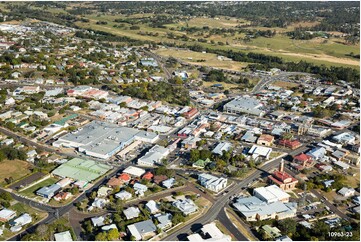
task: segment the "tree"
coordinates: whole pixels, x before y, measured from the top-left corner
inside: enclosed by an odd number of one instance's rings
[[[282,232],[283,233],[291,236],[296,233],[297,229],[297,223],[294,219],[288,218],[285,219],[280,221],[279,220],[277,226]]]
[[[200,159],[200,151],[197,149],[192,149],[190,152],[190,161],[193,162],[194,162]]]
[[[177,212],[173,215],[172,220],[172,224],[176,225],[177,224],[185,221],[185,217],[181,214],[183,213]]]
[[[46,235],[48,234],[49,229],[48,225],[44,224],[41,224],[37,226],[36,231],[36,232],[40,237],[41,238],[45,240],[46,239]]]
[[[98,233],[95,237],[95,241],[107,241],[107,233],[105,232],[102,232]]]
[[[120,235],[118,230],[116,229],[112,229],[108,232],[107,236],[107,240],[112,241],[117,240],[119,239],[119,235]]]
[[[0,194],[0,198],[10,202],[14,199],[13,198],[11,194],[12,193],[6,192],[1,192]]]

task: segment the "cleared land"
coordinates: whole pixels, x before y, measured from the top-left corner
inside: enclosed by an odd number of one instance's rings
[[[5,183],[4,179],[7,178],[12,177],[14,181],[15,181],[31,173],[30,168],[32,167],[28,162],[20,160],[5,160],[1,162],[0,163],[0,183]]]
[[[282,87],[286,87],[289,88],[296,87],[298,86],[298,84],[289,82],[281,81],[277,81],[271,84],[274,86]]]

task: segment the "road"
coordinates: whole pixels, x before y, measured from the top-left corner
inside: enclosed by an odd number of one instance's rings
[[[239,182],[233,187],[232,187],[226,195],[220,197],[212,206],[205,215],[204,215],[191,224],[187,225],[167,236],[163,240],[169,241],[184,240],[186,236],[200,229],[202,224],[206,224],[217,219],[220,220],[221,218],[223,222],[229,219],[227,218],[223,218],[221,212],[226,205],[229,201],[231,197],[238,194],[242,191],[243,187],[246,187],[249,183],[254,181],[264,173],[273,169],[279,165],[280,159],[277,159],[267,164],[262,166],[247,177],[243,180]],[[244,236],[239,234],[237,238],[237,233],[235,233],[236,239],[241,241],[246,240]],[[228,226],[230,222],[225,225]]]

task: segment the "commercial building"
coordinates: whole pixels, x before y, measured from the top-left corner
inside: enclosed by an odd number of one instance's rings
[[[90,182],[105,174],[107,172],[112,168],[111,166],[87,159],[88,160],[78,158],[74,158],[63,164],[54,170],[53,170],[52,174],[63,178],[67,177],[77,181],[81,181]]]
[[[266,113],[264,111],[260,109],[263,105],[258,99],[247,96],[243,96],[245,97],[238,97],[228,103],[224,105],[223,110],[228,113],[237,114],[249,114],[257,116],[262,116]]]
[[[258,159],[260,157],[264,157],[262,158],[268,159],[272,151],[272,148],[265,147],[256,145],[253,145],[248,152],[252,157],[254,159]]]
[[[107,159],[137,140],[144,142],[155,143],[159,137],[156,133],[148,132],[130,128],[117,126],[118,125],[98,121],[94,121],[75,131],[65,135],[53,143],[53,146],[58,147],[62,146],[67,147],[77,148],[79,151],[91,156],[103,159]]]
[[[198,176],[198,180],[202,186],[214,192],[218,192],[226,187],[227,185],[228,180],[225,178],[219,178],[209,174],[204,173],[199,175]]]
[[[290,195],[285,192],[278,187],[274,185],[270,185],[272,186],[262,187],[261,187],[254,189],[253,194],[255,196],[265,202],[269,203],[278,202],[276,201],[284,202],[288,202],[290,197]]]
[[[280,163],[279,169],[272,174],[273,175],[268,176],[268,178],[271,183],[276,185],[285,191],[291,190],[295,188],[298,182],[298,180],[293,177],[289,174],[284,171],[284,162],[282,159]]]
[[[231,241],[231,236],[225,234],[218,228],[214,222],[208,224],[204,224],[199,233],[189,235],[187,238],[190,241]]]
[[[10,220],[16,216],[16,212],[12,210],[4,208],[0,212],[0,221],[2,222],[6,222]]]
[[[132,166],[131,166],[127,167],[127,168],[123,170],[123,173],[129,174],[129,175],[134,177],[138,177],[140,178],[145,172],[145,170],[144,169]]]
[[[48,199],[52,198],[55,194],[61,190],[61,186],[57,184],[53,184],[53,185],[45,187],[43,187],[40,189],[36,191],[36,194],[40,196]]]
[[[265,134],[263,134],[258,138],[257,143],[258,145],[271,146],[273,144],[274,140],[274,136]]]
[[[169,149],[158,145],[155,145],[142,157],[138,159],[137,164],[141,166],[149,166],[151,167],[155,165],[156,164],[160,164],[162,160],[163,159],[168,156],[170,152]]]
[[[278,201],[269,204],[265,202],[254,196],[251,197],[239,198],[236,203],[233,204],[236,209],[244,216],[247,221],[253,221],[270,219],[274,219],[277,217],[278,221],[286,218],[291,218],[296,216],[297,207],[297,203],[283,203]]]

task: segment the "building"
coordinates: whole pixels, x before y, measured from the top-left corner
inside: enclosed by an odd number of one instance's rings
[[[290,195],[285,192],[278,187],[274,185],[271,185],[271,186],[255,188],[253,192],[253,195],[265,202],[268,203],[279,202],[277,201],[284,202],[289,202]]]
[[[12,226],[23,226],[32,222],[32,217],[27,213],[25,213],[23,214],[9,223]]]
[[[71,237],[70,231],[63,231],[65,232],[55,233],[54,236],[55,241],[73,241],[72,236]]]
[[[248,152],[251,156],[252,154],[252,158],[256,160],[257,159],[261,157],[267,159],[269,159],[269,157],[272,152],[272,148],[265,147],[256,145],[253,145]]]
[[[45,187],[43,187],[40,189],[36,191],[36,193],[37,195],[45,198],[50,199],[57,193],[62,189],[60,185],[56,184],[53,184],[53,185]]]
[[[286,147],[293,150],[298,148],[303,145],[297,140],[290,140],[282,139],[279,141],[279,145]]]
[[[241,214],[248,221],[253,221],[271,219],[276,219],[281,220],[287,218],[292,218],[296,216],[297,207],[297,203],[283,203],[278,201],[269,204],[265,202],[254,196],[251,197],[239,198],[236,203],[233,204],[234,206]]]
[[[122,200],[128,200],[132,198],[132,194],[126,191],[122,191],[118,193],[117,193],[113,196],[115,196],[115,198]]]
[[[238,97],[224,105],[223,110],[228,113],[235,114],[249,114],[257,116],[262,116],[266,113],[264,111],[260,109],[263,105],[259,100],[248,96],[243,96],[245,97]]]
[[[349,197],[354,196],[356,191],[354,190],[356,189],[344,187],[340,189],[337,193],[345,197]]]
[[[145,205],[146,209],[152,214],[155,214],[159,212],[159,207],[155,201],[153,200],[149,200]]]
[[[326,154],[326,149],[323,147],[316,147],[312,149],[306,153],[306,154],[310,156],[315,160],[317,161],[318,160],[322,159]]]
[[[307,155],[303,153],[302,153],[298,155],[297,155],[293,158],[293,162],[297,163],[300,167],[299,171],[301,169],[313,167],[315,164],[315,163],[311,156]]]
[[[137,241],[141,240],[145,240],[150,237],[155,236],[155,231],[156,233],[157,228],[154,224],[151,219],[144,221],[132,224],[133,225],[128,225],[127,228],[129,232]]]
[[[263,227],[262,225],[262,230],[265,232],[266,238],[271,239],[272,239],[282,236],[281,231],[276,227],[272,227],[268,225],[264,225]]]
[[[128,174],[133,177],[138,177],[140,178],[145,172],[145,170],[144,169],[132,166],[131,166],[127,167],[127,168],[123,170],[123,174],[124,173]]]
[[[81,181],[90,182],[95,180],[109,171],[113,167],[92,160],[86,159],[88,160],[78,158],[74,158],[58,167],[52,171],[52,174],[63,178],[67,177],[77,181]]]
[[[169,154],[170,150],[166,148],[158,145],[156,145],[152,147],[145,155],[138,159],[137,164],[141,166],[148,166],[152,167],[153,166],[156,164],[160,164],[162,163],[162,159],[166,158]]]
[[[185,118],[190,119],[192,119],[194,117],[199,113],[197,109],[195,108],[191,108],[189,111],[185,112],[182,114]]]
[[[12,210],[4,208],[0,211],[0,221],[2,222],[6,222],[10,220],[16,216],[16,212]]]
[[[140,183],[135,183],[133,186],[134,191],[135,189],[135,194],[141,196],[145,195],[144,194],[148,189],[148,187],[147,186]]]
[[[271,146],[273,145],[274,140],[274,136],[266,134],[263,134],[258,138],[257,143],[258,145]]]
[[[160,214],[155,214],[154,216],[157,220],[158,222],[157,227],[162,230],[164,231],[165,230],[171,228],[172,224],[172,215],[169,213],[162,214],[158,213]]]
[[[104,220],[105,222],[105,217],[103,216],[97,216],[99,217],[95,217],[91,218],[92,223],[94,227],[99,227],[105,225]]]
[[[176,183],[176,180],[173,178],[172,178],[162,181],[162,185],[168,189],[172,188]]]
[[[203,169],[205,168],[207,164],[212,163],[212,161],[208,158],[205,160],[200,159],[193,163],[192,166],[192,167],[197,168]]]
[[[203,173],[198,175],[198,179],[199,183],[207,189],[208,189],[214,192],[218,192],[226,187],[227,185],[228,180],[225,178],[219,178],[209,174]]]
[[[183,214],[187,216],[188,215],[196,212],[198,209],[197,205],[190,199],[181,199],[174,201],[172,204],[180,210]]]
[[[232,147],[231,143],[227,142],[222,142],[218,144],[212,151],[212,153],[220,155],[223,155],[223,151],[229,151]]]
[[[118,125],[98,121],[94,121],[73,132],[69,133],[61,137],[53,143],[53,146],[58,147],[69,147],[78,149],[79,152],[83,152],[87,155],[103,159],[107,159],[117,153],[137,140],[145,142],[153,143],[157,141],[159,137],[156,133],[141,131],[136,129],[117,126]]]
[[[299,181],[284,171],[284,161],[282,160],[280,164],[279,170],[274,172],[272,175],[268,176],[268,180],[273,184],[277,185],[279,187],[283,190],[286,191],[294,189],[298,182]]]
[[[218,228],[214,222],[208,224],[204,224],[199,233],[192,234],[186,237],[190,241],[231,241],[231,236],[225,234]]]
[[[139,208],[135,207],[130,207],[124,210],[123,211],[124,214],[128,220],[131,219],[139,217],[140,212]]]

